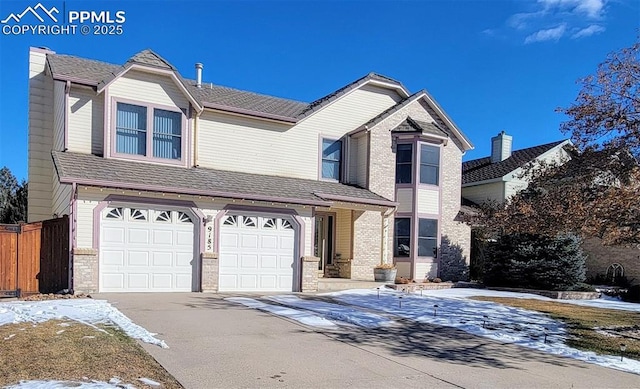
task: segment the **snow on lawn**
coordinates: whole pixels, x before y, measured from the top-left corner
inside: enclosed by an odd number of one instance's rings
[[[263,303],[254,299],[241,297],[228,297],[230,298],[225,298],[225,300],[241,304],[250,308],[257,309],[292,319],[306,325],[325,328],[334,328],[338,326],[331,321],[312,313],[293,309],[280,306]]]
[[[429,290],[425,290],[422,294],[433,296],[449,298],[466,298],[476,296],[499,297],[534,299],[564,303],[597,308],[614,309],[640,312],[640,304],[624,302],[614,298],[608,297],[604,295],[600,299],[588,300],[568,300],[554,299],[534,294],[499,291],[483,289],[467,288],[451,288],[453,289]]]
[[[82,382],[58,381],[22,381],[18,384],[5,387],[5,389],[63,389],[67,388],[82,389],[134,389],[135,387],[131,385],[126,385],[120,384],[118,379],[118,382],[110,383],[100,381]]]
[[[566,331],[563,324],[542,313],[506,306],[495,303],[465,299],[458,293],[456,298],[444,297],[441,291],[425,291],[422,296],[415,294],[405,294],[393,291],[381,290],[378,299],[377,290],[352,290],[323,294],[344,303],[385,313],[424,323],[457,328],[469,333],[494,339],[502,342],[515,344],[553,354],[576,359],[608,367],[640,374],[640,362],[626,358],[621,362],[619,356],[605,356],[578,350],[565,345]],[[547,343],[543,342],[545,332],[547,336]],[[434,305],[438,306],[434,317]]]
[[[267,298],[278,303],[296,308],[300,308],[318,313],[330,319],[344,322],[356,325],[362,327],[373,328],[393,325],[397,323],[378,314],[361,311],[344,305],[336,304],[314,300],[307,300],[291,295],[282,295],[280,296],[272,296]]]
[[[113,324],[119,327],[130,337],[165,348],[169,348],[165,342],[154,337],[154,335],[142,327],[137,325],[105,300],[83,299],[61,299],[59,300],[35,301],[17,301],[0,303],[0,325],[24,322],[40,323],[53,319],[69,319],[97,328],[94,324]]]

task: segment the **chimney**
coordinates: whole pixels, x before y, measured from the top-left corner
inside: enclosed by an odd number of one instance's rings
[[[491,139],[491,162],[495,163],[503,161],[511,156],[512,150],[512,136],[506,135],[505,131],[503,131]]]
[[[196,87],[201,88],[202,84],[202,74],[203,64],[201,63],[197,63],[195,64],[196,72]]]

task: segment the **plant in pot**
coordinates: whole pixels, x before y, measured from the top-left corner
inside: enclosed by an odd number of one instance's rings
[[[393,264],[378,264],[374,269],[374,278],[376,282],[394,282],[396,277],[397,271],[397,267]]]

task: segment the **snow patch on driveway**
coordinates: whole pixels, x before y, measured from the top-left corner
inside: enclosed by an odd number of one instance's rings
[[[155,334],[151,333],[142,327],[136,324],[105,300],[83,299],[62,299],[58,300],[36,301],[17,301],[0,303],[0,325],[25,322],[40,323],[54,319],[68,319],[97,328],[95,324],[114,324],[124,331],[129,336],[147,343],[154,344],[164,348],[168,348],[165,342],[154,337]]]
[[[267,304],[250,298],[238,297],[228,297],[230,298],[225,298],[225,300],[241,304],[247,307],[272,313],[276,315],[286,317],[294,320],[306,325],[324,328],[334,328],[338,326],[331,321],[317,315],[311,313],[275,305]]]

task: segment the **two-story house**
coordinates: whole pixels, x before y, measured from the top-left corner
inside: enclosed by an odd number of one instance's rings
[[[329,268],[338,269],[341,277],[365,280],[373,279],[373,266],[382,263],[397,263],[398,275],[418,279],[438,275],[439,250],[443,237],[468,251],[470,228],[456,220],[460,207],[461,157],[472,145],[441,108],[424,90],[411,95],[399,81],[371,73],[310,104],[233,89],[202,81],[203,64],[196,64],[196,80],[185,79],[173,65],[150,50],[139,51],[122,66],[56,53],[47,49],[31,48],[29,74],[29,222],[69,214],[72,288],[77,292],[218,291],[304,291],[316,288],[318,274]]]

